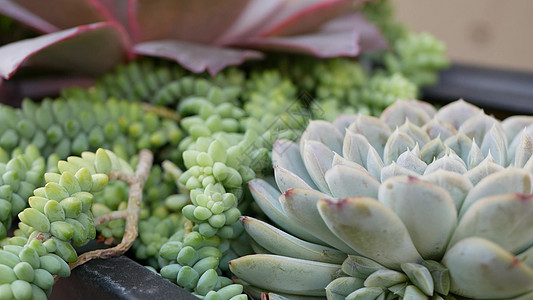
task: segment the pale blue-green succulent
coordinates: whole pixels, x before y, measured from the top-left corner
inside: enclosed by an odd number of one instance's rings
[[[269,292],[270,299],[297,299],[314,297],[332,299],[533,299],[533,197],[532,193],[533,159],[533,116],[514,116],[501,122],[472,105],[460,100],[436,110],[433,106],[418,100],[398,101],[385,110],[380,118],[358,115],[340,117],[332,123],[312,120],[298,142],[278,140],[272,150],[276,188],[263,179],[251,180],[249,187],[257,203],[278,228],[250,217],[241,218],[257,254],[234,259],[230,264],[231,270],[254,291]]]

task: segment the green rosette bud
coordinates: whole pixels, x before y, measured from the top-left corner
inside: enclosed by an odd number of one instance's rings
[[[60,221],[64,221],[65,219],[65,212],[62,205],[56,201],[54,200],[50,200],[48,201],[47,201],[44,207],[44,212],[46,216],[50,222]],[[31,197],[34,198],[36,197]]]
[[[19,262],[13,269],[17,278],[24,281],[31,282],[34,280],[34,269],[29,263],[25,262]]]
[[[70,263],[71,262],[75,262],[77,259],[77,254],[71,244],[60,239],[55,237],[53,237],[57,247],[55,253],[64,260]]]
[[[65,216],[69,218],[76,218],[82,213],[83,205],[82,201],[78,198],[76,197],[69,197],[64,199],[59,203],[65,213]]]
[[[20,257],[19,259],[18,254],[15,254],[11,252],[4,250],[0,250],[0,265],[4,265],[9,267],[12,268],[20,262]]]
[[[77,179],[73,173],[67,172],[63,172],[60,177],[59,184],[60,185],[65,188],[69,195],[72,195],[81,191],[81,188],[79,183]]]
[[[105,150],[100,148],[96,151],[95,162],[96,171],[99,173],[107,174],[111,171],[112,165],[111,160]]]
[[[21,280],[16,280],[11,283],[11,287],[12,293],[14,298],[18,300],[30,300],[32,296],[32,289],[31,285],[27,281]]]
[[[178,263],[182,265],[191,266],[198,260],[198,255],[193,247],[190,246],[186,246],[182,248],[178,254],[176,259]]]
[[[85,168],[81,168],[75,173],[75,177],[76,177],[80,185],[81,190],[85,192],[91,192],[93,183],[91,174],[89,170]]]
[[[213,269],[209,269],[203,273],[199,279],[195,290],[198,294],[202,295],[206,295],[209,291],[213,290],[217,284],[218,280],[218,276],[215,270]]]
[[[46,216],[38,210],[34,208],[27,208],[22,212],[18,214],[19,219],[23,222],[32,227],[36,230],[43,232],[50,232],[50,222]]]
[[[58,274],[58,273],[61,269],[61,265],[59,261],[54,257],[50,255],[44,255],[39,258],[40,262],[40,267],[45,270],[52,274]]]
[[[33,268],[39,268],[40,266],[40,262],[38,253],[33,249],[29,247],[24,247],[20,252],[18,255],[21,261],[22,262],[26,262],[30,264]]]
[[[194,269],[189,266],[183,266],[179,271],[176,280],[178,284],[182,287],[191,291],[196,287],[198,280],[200,276]]]
[[[49,289],[53,286],[54,280],[53,276],[46,270],[42,269],[37,269],[33,272],[35,272],[35,277],[33,283],[34,284],[44,290],[48,290]]]
[[[62,186],[56,183],[52,182],[46,184],[44,188],[45,188],[46,198],[60,202],[62,200],[70,196],[66,189]]]
[[[107,184],[109,179],[107,175],[105,174],[95,174],[91,176],[92,178],[92,187],[90,191],[91,192],[93,193],[98,192],[104,189],[104,188]]]
[[[50,231],[53,236],[56,237],[61,240],[65,241],[69,241],[74,235],[74,230],[73,226],[66,222],[62,221],[56,221],[51,223],[51,229]]]
[[[178,264],[170,264],[160,269],[162,270],[160,272],[160,273],[162,277],[172,281],[176,281],[178,274],[182,266]]]
[[[14,297],[11,288],[11,284],[7,283],[4,284],[0,284],[0,296],[2,300],[6,299],[6,300],[15,298]]]

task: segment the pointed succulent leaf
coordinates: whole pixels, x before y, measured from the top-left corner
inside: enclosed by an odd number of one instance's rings
[[[452,124],[455,128],[459,128],[465,121],[478,114],[481,110],[476,106],[466,102],[462,99],[459,99],[444,106],[436,113],[435,118],[438,120]]]
[[[164,58],[176,61],[189,70],[198,73],[206,71],[213,75],[228,66],[241,64],[248,59],[261,58],[262,56],[259,52],[248,50],[242,50],[230,48],[225,48],[194,43],[178,40],[157,40],[139,43],[135,45],[133,50],[136,54]]]
[[[526,130],[522,131],[522,133],[517,135],[517,136],[509,148],[508,157],[508,163],[513,165],[514,167],[521,168],[525,166],[527,162],[533,155],[533,127],[532,125],[531,133]],[[514,147],[512,146],[517,145]]]
[[[347,296],[354,291],[360,288],[364,287],[364,280],[359,278],[353,277],[341,277],[334,280],[326,286],[326,291],[327,299],[340,300],[344,300],[346,296]]]
[[[334,233],[357,252],[388,267],[399,271],[400,264],[406,262],[420,262],[422,259],[414,246],[407,230],[398,216],[389,208],[372,198],[364,197],[347,198],[336,201],[334,200],[323,199],[318,201],[318,209],[322,218],[330,229]]]
[[[433,280],[431,274],[427,268],[420,264],[414,263],[405,263],[401,265],[402,270],[407,276],[411,282],[427,296],[432,296],[434,291],[434,287]]]
[[[417,286],[413,285],[408,285],[405,289],[403,297],[404,299],[423,300],[427,299],[427,295],[422,292]]]
[[[371,145],[368,141],[365,136],[355,133],[348,129],[344,138],[343,147],[343,157],[367,169],[366,159],[368,154],[369,149],[373,147]]]
[[[438,120],[434,118],[429,122],[423,125],[422,128],[428,135],[430,139],[434,139],[438,137],[439,136],[444,140],[445,140],[453,136],[457,135],[457,130],[449,123]]]
[[[317,141],[327,146],[333,151],[337,153],[342,153],[343,136],[336,127],[332,124],[328,122],[320,120],[310,121],[306,129],[303,133],[300,138],[300,149],[302,157],[304,156],[304,148],[307,141]]]
[[[396,162],[399,166],[415,172],[419,174],[423,174],[427,166],[428,165],[424,162],[416,155],[417,154],[412,153],[417,151],[405,151],[405,152],[401,154],[398,158]],[[414,147],[416,148],[412,150],[418,149],[418,147]]]
[[[381,178],[381,182],[383,182],[388,179],[395,176],[406,176],[417,177],[421,175],[419,174],[414,171],[398,165],[395,161],[393,163],[381,169],[381,173],[380,178]]]
[[[473,146],[473,141],[465,135],[459,133],[448,138],[444,139],[444,145],[453,150],[463,161],[468,162],[468,158],[470,153]]]
[[[440,187],[446,191],[454,201],[457,212],[461,207],[464,200],[470,191],[473,187],[472,183],[466,178],[459,173],[447,171],[442,169],[440,169],[432,173],[423,176],[419,179],[430,182]]]
[[[457,220],[457,214],[455,204],[447,192],[434,184],[411,177],[407,176],[389,178],[381,185],[379,191],[379,201],[394,211],[401,220],[407,229],[414,244],[419,253],[426,259],[440,259],[444,253],[447,243],[455,228]]]
[[[472,142],[471,148],[465,161],[466,162],[469,169],[472,169],[479,165],[485,158],[485,156],[480,149],[474,139]]]
[[[511,116],[503,120],[501,123],[507,137],[507,140],[510,141],[514,140],[517,135],[525,128],[533,124],[533,116]]]
[[[367,169],[359,164],[347,159],[336,153],[335,152],[334,157],[332,163],[332,167],[339,165],[348,167],[362,171],[367,172],[368,175],[373,176],[369,173],[368,173]]]
[[[341,134],[345,134],[347,128],[353,123],[357,120],[358,116],[357,114],[341,114],[336,117],[336,118],[332,123],[339,131]]]
[[[505,133],[499,121],[493,117],[486,115],[482,110],[478,114],[465,121],[459,128],[459,132],[464,134],[470,138],[483,145],[484,136],[494,127],[498,131],[498,135],[502,136],[504,139],[504,143],[507,144],[507,141]]]
[[[122,29],[116,23],[95,23],[61,31],[26,40],[16,42],[0,47],[0,55],[3,59],[0,64],[0,76],[8,80],[23,63],[27,64],[44,65],[61,68],[93,75],[101,74],[127,58],[129,49],[129,42]]]
[[[462,207],[459,214],[460,218],[464,215],[471,206],[477,201],[488,196],[512,193],[518,193],[527,194],[531,193],[532,181],[532,175],[527,171],[523,169],[509,168],[489,175],[483,179],[476,185],[474,187],[467,196]]]
[[[255,286],[273,291],[291,294],[315,296],[325,296],[325,289],[340,268],[340,265],[331,264],[298,259],[281,256],[262,254],[257,254],[240,257],[229,262],[229,266],[232,273],[249,283]]]
[[[475,186],[483,179],[488,176],[494,173],[500,172],[505,168],[494,162],[494,160],[490,154],[481,162],[481,163],[464,174],[464,176],[470,180],[473,184]]]
[[[300,153],[299,146],[295,143],[289,140],[277,140],[274,144],[272,152],[272,161],[274,166],[279,166],[293,173],[302,179],[314,189],[317,187],[313,182],[306,169],[305,165],[303,161]]]
[[[305,181],[293,173],[279,166],[274,166],[274,174],[276,182],[278,187],[282,193],[286,191],[291,188],[299,188],[312,189],[312,187],[308,185]]]
[[[401,154],[409,149],[413,149],[415,146],[415,141],[408,135],[396,129],[391,135],[388,140],[384,148],[383,159],[384,164],[388,165],[397,160],[397,159]]]
[[[518,296],[532,290],[533,284],[533,270],[524,264],[518,259],[496,244],[485,239],[477,237],[471,237],[462,240],[448,250],[442,261],[443,265],[449,269],[451,278],[451,286],[450,291],[455,294],[465,297],[483,299],[495,298],[506,299]]]
[[[417,126],[412,123],[407,119],[404,124],[399,127],[399,131],[404,133],[410,136],[419,147],[422,147],[431,140],[427,133],[421,128]]]
[[[432,119],[434,111],[430,109],[420,101],[416,100],[400,100],[389,106],[381,113],[380,119],[388,125],[392,129],[405,123],[406,119],[417,126],[422,126],[427,123]]]
[[[422,161],[429,165],[430,164],[436,159],[440,158],[445,154],[446,146],[439,137],[437,137],[426,144],[420,151],[420,157]]]
[[[241,222],[249,236],[260,246],[269,251],[270,253],[280,255],[302,259],[329,263],[340,264],[345,260],[347,254],[331,248],[307,242],[282,231],[266,223],[251,217],[241,217]]]
[[[350,294],[344,299],[348,300],[367,299],[373,299],[371,300],[377,299],[385,293],[384,289],[380,287],[363,287],[365,288],[358,289]]]
[[[400,272],[387,269],[379,270],[375,272],[368,276],[364,282],[365,287],[389,287],[407,281],[408,277],[404,274]]]
[[[365,279],[372,274],[380,270],[388,270],[388,269],[376,262],[368,258],[361,256],[348,255],[348,258],[343,262],[342,267],[342,271],[347,274],[353,277]]]
[[[372,146],[377,151],[380,156],[382,156],[384,147],[389,137],[392,132],[388,125],[379,119],[375,117],[370,116],[360,115],[355,122],[351,124],[348,128],[351,132],[364,136]]]
[[[482,143],[480,149],[484,155],[488,155],[489,151],[493,155],[495,162],[501,165],[505,165],[507,160],[507,144],[505,136],[502,132],[497,129],[495,124],[485,135]]]
[[[279,200],[281,193],[264,180],[260,179],[254,179],[249,182],[250,191],[255,201],[261,209],[268,217],[282,228],[294,235],[309,241],[317,241],[314,237],[302,228],[293,220],[287,216]]]
[[[327,170],[331,168],[334,153],[326,146],[322,143],[314,140],[306,140],[303,149],[302,157],[307,170],[313,181],[316,185],[321,191],[326,193],[331,194],[330,190],[324,177]]]
[[[463,160],[453,152],[449,151],[448,154],[434,161],[428,165],[424,173],[424,175],[430,174],[436,171],[441,169],[462,174],[466,173],[467,169],[465,164]]]
[[[289,189],[280,199],[281,204],[288,217],[294,222],[312,234],[314,238],[342,251],[348,253],[356,253],[348,246],[332,233],[321,218],[317,208],[317,202],[321,199],[330,198],[330,196],[315,190],[297,189]]]
[[[426,260],[422,262],[423,266],[428,269],[431,274],[432,279],[435,291],[443,295],[448,295],[450,286],[450,279],[449,270],[439,263],[435,261],[431,260]]]
[[[337,165],[326,172],[325,179],[331,192],[332,196],[337,198],[354,197],[366,196],[369,197],[376,198],[380,184],[380,182],[373,178],[368,172],[341,165]]]
[[[533,195],[529,194],[516,194],[509,194],[497,195],[485,197],[474,203],[470,207],[463,215],[450,242],[450,247],[461,240],[471,236],[475,236],[487,239],[499,245],[504,249],[512,253],[518,253],[533,243]]]

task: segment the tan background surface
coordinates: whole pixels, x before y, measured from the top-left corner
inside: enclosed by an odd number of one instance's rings
[[[417,32],[428,31],[447,43],[448,49],[448,55],[453,61],[479,65],[499,67],[520,70],[533,71],[533,0],[439,0],[392,0],[396,6],[396,14],[398,19],[408,24]]]

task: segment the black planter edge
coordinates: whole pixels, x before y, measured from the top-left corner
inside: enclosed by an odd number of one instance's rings
[[[122,256],[113,258],[92,260],[72,270],[71,276],[67,278],[62,278],[54,285],[50,299],[97,299],[101,300],[110,299],[120,299],[137,300],[146,299],[155,300],[172,299],[197,300],[198,298],[171,282],[154,273],[136,262],[125,256]]]
[[[422,89],[422,99],[431,102],[438,104],[444,104],[462,98],[466,101],[483,108],[489,113],[494,113],[500,117],[504,117],[515,114],[533,114],[533,73],[506,70],[482,67],[460,64],[454,64],[449,68],[441,72],[438,85]]]

